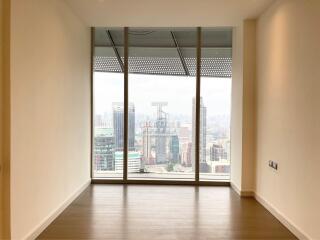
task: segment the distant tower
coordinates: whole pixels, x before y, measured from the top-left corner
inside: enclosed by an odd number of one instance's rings
[[[100,171],[114,170],[114,140],[113,129],[109,128],[95,128],[94,144],[95,166],[95,170]]]
[[[146,121],[142,126],[143,142],[142,146],[143,158],[143,163],[146,164],[154,164],[154,160],[151,153],[152,145],[151,138],[153,127],[150,121]]]
[[[157,164],[166,163],[167,161],[166,150],[167,130],[168,126],[167,125],[167,113],[165,113],[162,109],[163,106],[167,106],[169,104],[166,102],[153,102],[152,105],[153,106],[157,107],[157,118],[155,124],[155,129],[156,127],[155,134],[155,142],[156,162]]]
[[[210,148],[210,160],[213,161],[218,161],[222,159],[226,159],[226,152],[225,152],[223,147],[221,146],[223,145],[213,144],[212,145]]]
[[[206,168],[206,120],[207,110],[203,103],[203,100],[201,96],[200,101],[200,148],[199,152],[200,156],[200,172],[202,167]],[[192,130],[192,142],[193,140],[192,147],[192,167],[194,170],[195,166],[195,150],[196,122],[196,101],[194,97],[193,100],[193,109]]]
[[[123,103],[113,103],[113,124],[115,139],[115,147],[116,151],[123,151],[124,131],[124,107]],[[134,151],[135,149],[135,109],[134,104],[130,103],[129,102],[128,111],[128,150],[130,151]]]
[[[173,163],[178,163],[180,162],[179,149],[179,139],[178,135],[174,135],[170,137],[169,149],[170,151],[170,162]]]

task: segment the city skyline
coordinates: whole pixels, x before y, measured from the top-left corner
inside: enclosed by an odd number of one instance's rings
[[[194,172],[194,142],[193,144],[195,120],[193,115],[192,121],[192,125],[184,125],[177,122],[168,122],[168,114],[162,109],[168,105],[166,102],[153,102],[153,106],[158,116],[154,121],[145,122],[145,127],[141,126],[141,133],[137,133],[134,129],[129,127],[129,139],[128,145],[129,155],[128,162],[129,172],[155,173],[164,171],[169,172]],[[97,171],[122,171],[120,154],[122,154],[123,146],[119,146],[119,140],[123,143],[123,103],[113,103],[113,127],[102,126],[102,122],[95,124],[95,161]],[[229,159],[230,154],[230,144],[228,134],[215,140],[211,138],[213,133],[207,131],[206,107],[204,106],[201,97],[200,110],[201,108],[200,135],[200,173],[211,173],[215,172],[228,173],[229,166],[219,163]],[[131,126],[135,126],[135,104],[129,103],[129,121]],[[216,164],[212,165],[213,160]],[[207,146],[207,137],[209,141]],[[193,108],[195,107],[194,101]]]
[[[139,174],[190,174],[195,172],[195,141],[195,77],[129,74],[128,125],[128,172]],[[229,174],[230,154],[230,129],[231,79],[223,78],[213,78],[203,77],[200,101],[200,174]],[[95,148],[97,171],[116,174],[122,171],[123,139],[124,141],[123,73],[95,73],[94,84],[94,115],[96,128],[110,128],[114,135],[104,136],[94,136],[98,140],[98,144]],[[109,161],[113,155],[112,165],[101,161]],[[107,143],[104,147],[102,142]]]

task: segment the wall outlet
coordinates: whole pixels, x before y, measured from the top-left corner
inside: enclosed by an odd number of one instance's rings
[[[270,160],[269,161],[268,163],[269,167],[270,167],[276,170],[278,169],[278,163],[274,161]]]
[[[273,167],[276,171],[278,168],[278,163],[274,162],[273,163]]]

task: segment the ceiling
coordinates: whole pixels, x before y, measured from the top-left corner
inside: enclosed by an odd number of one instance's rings
[[[167,47],[171,47],[175,48],[175,43],[173,40],[173,35],[179,46],[183,48],[190,47],[195,47],[197,44],[197,28],[179,28],[130,28],[128,29],[130,47],[158,47],[162,48]],[[202,47],[228,48],[232,47],[232,28],[224,28],[220,27],[218,28],[202,28]],[[94,32],[95,32],[94,38],[95,42],[95,46],[112,46],[110,39],[114,42],[115,46],[120,47],[124,45],[124,32],[123,28],[96,27]],[[109,33],[111,37],[107,37]]]
[[[250,19],[258,17],[274,0],[121,0],[63,0],[68,3],[75,13],[89,26],[93,26],[100,27],[104,26],[113,27],[127,26],[136,27],[180,27],[205,26],[209,27],[218,26],[237,26],[245,19]]]

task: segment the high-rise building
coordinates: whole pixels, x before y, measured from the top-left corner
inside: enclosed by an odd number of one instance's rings
[[[227,159],[227,153],[223,147],[222,145],[214,144],[210,147],[210,160],[213,161],[220,161],[222,159]]]
[[[156,164],[160,164],[168,162],[167,155],[167,147],[168,127],[167,116],[168,114],[164,112],[162,108],[165,106],[167,106],[167,102],[153,102],[152,105],[153,106],[157,107],[157,118],[155,122],[155,144]]]
[[[123,151],[124,135],[124,107],[123,103],[113,103],[113,124],[115,139],[115,145],[116,151]],[[134,151],[135,149],[135,109],[134,104],[130,103],[129,102],[128,111],[128,150],[130,151]]]
[[[187,167],[191,167],[192,165],[192,143],[190,142],[186,143],[182,143],[181,146],[181,164]]]
[[[146,121],[142,127],[142,152],[143,156],[142,156],[144,165],[145,164],[151,165],[155,164],[155,159],[151,152],[152,148],[152,136],[154,129],[152,124],[150,121]]]
[[[206,116],[207,110],[203,103],[203,99],[201,96],[200,101],[200,149],[199,151],[200,167],[206,165],[206,124],[207,121]],[[196,100],[197,99],[193,98],[193,109],[192,128],[192,143],[193,141],[192,148],[192,166],[194,170],[195,164],[194,165],[195,160],[195,153],[196,125]]]
[[[114,170],[114,151],[115,149],[114,144],[114,140],[113,129],[111,128],[95,128],[94,145],[95,166],[95,170],[99,171],[103,171]]]
[[[227,164],[223,164],[215,165],[214,172],[217,173],[221,173],[219,174],[223,173],[226,174],[230,173],[230,165],[228,162]]]
[[[180,162],[179,147],[179,139],[177,135],[174,135],[170,137],[169,148],[170,152],[169,153],[169,159],[171,163],[178,163]]]
[[[129,151],[128,154],[128,172],[133,173],[137,173],[141,171],[141,156],[139,152],[131,151]],[[123,170],[123,151],[118,151],[116,152],[115,153],[115,171],[118,172],[122,172]]]

